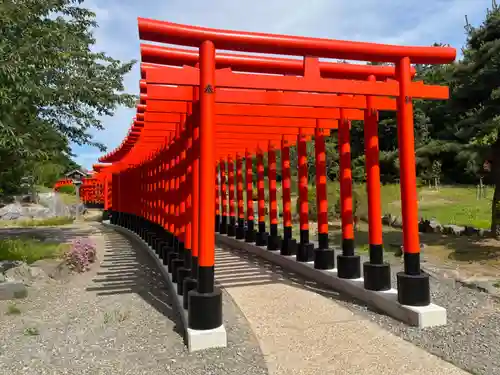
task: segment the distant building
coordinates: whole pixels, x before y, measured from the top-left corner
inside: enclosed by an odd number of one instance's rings
[[[79,169],[75,169],[70,171],[65,174],[65,177],[68,178],[75,180],[80,180],[84,178],[89,177],[89,174]]]

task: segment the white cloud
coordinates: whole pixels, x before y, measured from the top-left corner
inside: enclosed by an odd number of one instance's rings
[[[382,1],[364,0],[347,1],[343,0],[239,0],[171,0],[167,1],[145,0],[88,0],[83,4],[95,11],[100,26],[95,32],[97,43],[94,49],[103,51],[116,58],[124,60],[139,59],[139,44],[137,28],[137,17],[146,17],[180,23],[219,28],[331,38],[385,43],[427,45],[437,42],[449,43],[460,49],[464,39],[463,24],[466,13],[473,24],[481,21],[487,7],[491,5],[491,0],[426,0],[407,2],[399,0],[386,0]],[[119,145],[128,130],[134,110],[120,108],[113,117],[103,119],[106,130],[93,132],[95,138],[108,146],[110,150]],[[125,79],[127,92],[138,93],[139,65]],[[98,153],[84,147],[78,159],[87,167],[97,160]],[[90,160],[90,155],[96,155],[95,159]]]

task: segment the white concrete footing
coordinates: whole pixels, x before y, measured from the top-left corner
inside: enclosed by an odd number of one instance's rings
[[[168,269],[153,249],[139,236],[135,233],[125,228],[111,224],[109,221],[102,221],[104,226],[112,228],[118,232],[133,238],[139,242],[142,246],[156,262],[157,265],[166,281],[172,296],[174,296],[173,301],[177,310],[180,314],[183,325],[188,352],[192,352],[206,349],[220,347],[227,347],[227,334],[224,325],[214,329],[208,330],[193,330],[188,327],[188,311],[183,308],[183,297],[177,294],[177,284],[172,281],[172,277],[168,271]]]
[[[445,325],[447,321],[446,309],[440,306],[433,304],[421,307],[402,305],[397,301],[397,290],[393,288],[387,291],[380,292],[367,290],[364,287],[364,279],[362,278],[351,280],[337,277],[337,269],[327,270],[318,270],[314,268],[314,262],[309,262],[305,263],[296,261],[295,256],[282,256],[279,251],[270,251],[265,247],[261,247],[226,235],[216,234],[216,242],[234,249],[240,249],[259,256],[286,269],[308,278],[339,292],[351,296],[372,306],[392,317],[413,326],[424,328]]]

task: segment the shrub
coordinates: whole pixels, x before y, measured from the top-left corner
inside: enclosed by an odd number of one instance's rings
[[[69,224],[73,223],[74,219],[70,217],[58,216],[60,217],[55,217],[43,219],[22,220],[18,222],[20,227],[35,227],[52,226],[56,226]]]
[[[58,189],[59,193],[65,194],[76,195],[76,189],[74,185],[66,185],[62,186]]]
[[[65,257],[66,260],[71,269],[77,272],[83,272],[88,270],[90,263],[94,263],[96,259],[96,248],[94,243],[88,238],[80,238],[72,241],[70,249],[66,252]]]
[[[16,238],[10,239],[0,240],[0,261],[5,260],[16,261],[23,261],[29,264],[41,259],[45,259],[58,258],[62,256],[67,248],[67,244],[59,244],[39,241],[41,240],[30,238]]]
[[[317,221],[317,216],[318,214],[317,209],[316,186],[309,186],[308,191],[308,206],[309,220],[313,221]],[[332,200],[330,195],[328,198],[328,216],[329,220],[336,218],[335,208],[335,204]],[[301,200],[297,199],[295,208],[296,212],[296,216],[299,217],[300,211],[300,201]]]
[[[363,214],[367,214],[363,211],[366,211],[365,207],[366,205],[366,201],[365,196],[358,191],[353,189],[352,193],[353,215],[354,216],[358,216],[358,217]],[[336,200],[335,207],[335,212],[340,218],[341,213],[341,209],[340,194]]]

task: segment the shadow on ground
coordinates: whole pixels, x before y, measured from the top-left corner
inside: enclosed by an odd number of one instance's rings
[[[229,288],[284,283],[296,287],[308,290],[334,300],[355,304],[367,310],[375,312],[379,314],[386,314],[361,301],[339,293],[314,281],[307,279],[293,272],[286,270],[275,264],[261,258],[257,255],[223,245],[216,249],[216,281],[218,285],[224,288]]]
[[[101,296],[112,296],[132,293],[136,294],[160,313],[175,323],[174,331],[183,337],[182,324],[172,304],[172,298],[165,281],[156,264],[147,252],[141,249],[142,245],[137,240],[128,238],[112,230],[103,229],[105,237],[105,251],[100,268],[93,280],[94,285],[85,289],[89,292],[94,292]]]

